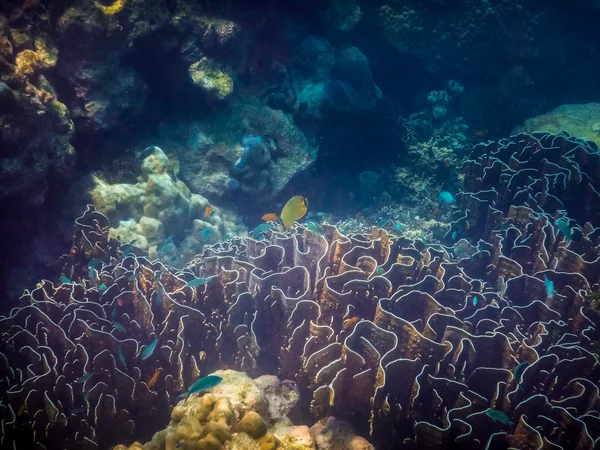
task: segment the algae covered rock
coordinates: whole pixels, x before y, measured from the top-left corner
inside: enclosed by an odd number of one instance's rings
[[[223,239],[232,234],[242,232],[243,228],[235,215],[210,204],[206,198],[200,195],[191,193],[187,186],[176,177],[172,163],[165,153],[158,147],[149,147],[145,152],[150,153],[141,161],[141,174],[136,184],[122,183],[111,184],[97,176],[92,177],[94,186],[90,193],[92,201],[98,210],[109,217],[113,226],[110,233],[120,236],[125,243],[135,241],[135,246],[147,251],[151,258],[162,257],[170,263],[185,262],[202,250],[203,246]]]
[[[312,426],[311,430],[314,436],[319,450],[375,450],[375,447],[365,439],[357,435],[351,425],[344,421],[331,417],[327,417],[319,421]]]
[[[565,131],[571,135],[594,142],[600,146],[600,103],[588,103],[586,104],[566,104],[552,110],[544,114],[528,119],[520,126],[514,129],[512,134],[517,134],[524,131],[529,133],[538,132],[547,132],[555,134]]]
[[[189,72],[193,83],[197,86],[211,94],[213,94],[219,99],[223,99],[228,96],[233,92],[233,81],[230,76],[220,69],[215,62],[205,57],[204,56],[201,60],[194,63],[189,67]]]
[[[230,402],[238,420],[242,418],[248,411],[253,411],[262,416],[266,416],[269,407],[267,399],[257,384],[248,376],[244,372],[240,372],[232,370],[218,370],[212,374],[223,378],[222,382],[212,390],[212,395],[226,397]]]

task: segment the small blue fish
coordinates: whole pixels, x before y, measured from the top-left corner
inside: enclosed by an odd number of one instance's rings
[[[69,284],[73,282],[70,279],[64,275],[61,275],[60,278],[61,282],[65,284]]]
[[[439,201],[442,203],[450,204],[451,203],[454,201],[454,196],[453,198],[452,194],[447,191],[440,191],[438,197],[439,197]]]
[[[323,234],[324,232],[323,228],[316,222],[314,221],[308,221],[306,224],[306,229],[316,234]]]
[[[553,298],[555,294],[555,290],[553,282],[547,278],[548,277],[544,274],[545,285],[546,287],[547,295],[549,298]]]
[[[399,232],[403,231],[403,226],[399,223],[395,223],[393,227],[394,231]]]
[[[96,271],[93,266],[88,268],[89,274],[90,279],[93,285],[94,284],[96,283]]]
[[[98,258],[94,258],[88,262],[88,267],[95,267],[102,264],[102,261]]]
[[[262,234],[266,233],[272,229],[272,225],[271,224],[267,222],[268,223],[263,223],[257,226],[252,232],[254,237],[258,239],[258,237]]]
[[[455,230],[451,235],[451,237],[452,241],[456,241],[457,237],[457,233]]]
[[[84,383],[92,378],[95,374],[95,372],[89,372],[80,377],[75,380],[75,383]]]
[[[101,293],[107,290],[107,288],[106,284],[102,283],[99,287],[99,289],[98,287],[100,293]]]
[[[124,356],[122,350],[121,344],[119,344],[118,351],[118,358],[121,363],[125,366],[126,366],[126,364]]]
[[[188,282],[186,285],[186,287],[190,287],[192,288],[201,286],[208,282],[212,277],[209,277],[205,278],[197,278]]]
[[[126,328],[121,324],[115,321],[112,321],[113,326],[120,332],[124,333],[126,332]]]
[[[529,365],[529,361],[524,361],[517,365],[513,372],[513,376],[515,381],[520,385],[520,380],[521,376],[525,370]]]
[[[478,300],[477,296],[474,296],[473,299],[472,303],[474,307],[477,306]]]
[[[388,225],[388,224],[393,221],[389,218],[383,218],[378,221],[377,224],[376,224],[378,228],[382,228]]]
[[[141,359],[144,360],[150,357],[154,352],[158,342],[159,338],[157,337],[156,339],[146,346],[141,355]]]
[[[495,421],[497,421],[505,425],[514,425],[514,422],[510,421],[510,418],[503,412],[499,410],[495,410],[489,409],[486,411],[486,415],[490,418]]]
[[[159,248],[158,251],[160,253],[164,253],[173,242],[173,235],[170,235]]]
[[[572,231],[568,221],[563,219],[559,219],[555,222],[560,232],[562,232],[566,239],[570,241],[572,240]]]
[[[119,315],[118,308],[119,307],[115,306],[112,311],[111,314],[111,318],[114,319],[118,318]]]
[[[186,399],[192,394],[207,390],[217,385],[223,381],[221,377],[213,375],[210,375],[199,379],[194,383],[190,386],[186,392],[178,396],[178,399],[186,397]]]
[[[208,228],[203,229],[201,233],[201,238],[204,240],[208,240],[213,235],[214,231],[215,230],[211,227],[206,227]]]
[[[121,250],[125,255],[130,253],[134,253],[134,245],[137,241],[137,239],[135,239],[128,243],[121,246]]]

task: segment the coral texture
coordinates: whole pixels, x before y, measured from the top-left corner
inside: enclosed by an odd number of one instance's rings
[[[516,128],[512,133],[515,134],[522,132],[533,133],[546,132],[555,134],[564,131],[574,136],[597,143],[595,144],[600,146],[600,103],[588,103],[586,104],[569,104],[563,105],[548,112],[528,119],[520,126]]]
[[[17,433],[21,426],[32,423],[36,441],[50,448],[82,448],[84,442],[125,442],[158,428],[169,404],[202,374],[224,367],[255,373],[277,365],[281,377],[295,380],[301,391],[300,403],[317,419],[334,416],[321,423],[319,434],[346,433],[348,421],[362,436],[371,435],[377,448],[539,448],[544,444],[576,449],[592,448],[600,436],[598,424],[598,329],[585,312],[599,278],[596,229],[597,209],[590,175],[599,163],[594,144],[564,135],[524,134],[476,147],[473,158],[465,166],[465,193],[456,196],[457,218],[448,234],[471,233],[473,252],[459,242],[447,247],[390,235],[375,227],[370,234],[343,236],[334,226],[323,225],[322,236],[297,225],[288,235],[272,231],[261,241],[242,237],[208,247],[182,271],[124,252],[117,241],[109,237],[107,219],[91,207],[77,222],[72,251],[65,258],[65,280],[59,285],[46,280],[21,298],[22,306],[1,320],[2,382],[7,393],[0,410],[6,441],[28,446],[34,435]],[[571,188],[587,195],[575,210],[566,203]],[[568,237],[555,218],[573,214]],[[141,359],[144,348],[157,337],[160,342],[152,356]],[[152,389],[145,383],[159,366],[163,371]],[[246,432],[262,426],[252,413]],[[90,270],[89,258],[100,258],[104,263]],[[209,278],[197,287],[187,285],[198,277]],[[85,372],[95,375],[82,383],[74,383]],[[566,213],[561,211],[559,198],[565,199]]]
[[[173,166],[163,151],[157,147],[152,147],[146,150],[153,152],[141,161],[141,175],[137,184],[110,184],[94,176],[95,187],[91,191],[92,201],[97,209],[108,216],[115,227],[111,230],[115,236],[119,235],[124,242],[135,242],[135,246],[148,252],[149,257],[154,258],[160,256],[172,263],[187,261],[202,249],[203,245],[217,242],[234,233],[243,231],[244,227],[237,222],[235,215],[210,205],[207,199],[200,195],[191,193],[185,184],[176,178]],[[177,235],[181,247],[178,251],[174,244],[165,243],[167,236]],[[189,229],[185,236],[180,235],[184,229]]]

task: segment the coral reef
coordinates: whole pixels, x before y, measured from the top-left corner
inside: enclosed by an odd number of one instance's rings
[[[194,84],[210,94],[214,94],[219,99],[223,99],[228,96],[233,92],[233,82],[230,76],[225,73],[217,67],[214,62],[205,57],[204,57],[199,61],[193,63],[189,68],[190,75]]]
[[[464,90],[463,86],[450,79],[443,90],[429,92],[423,109],[415,112],[406,117],[396,118],[396,127],[402,127],[402,139],[407,151],[403,163],[388,170],[388,176],[393,182],[388,188],[393,197],[416,203],[431,203],[431,192],[441,188],[455,190],[460,187],[461,179],[456,169],[470,148],[470,142],[466,134],[468,127],[462,117],[454,113],[456,99],[460,98]]]
[[[176,178],[173,166],[163,151],[157,147],[149,147],[145,152],[152,152],[141,161],[141,175],[137,184],[110,184],[97,177],[93,177],[95,185],[89,194],[97,210],[108,216],[114,226],[111,232],[114,236],[119,236],[123,242],[134,242],[137,248],[147,251],[150,258],[162,257],[172,264],[180,264],[190,260],[193,256],[201,251],[204,245],[217,242],[244,230],[234,214],[210,205],[207,199],[200,195],[191,193],[185,184]],[[181,243],[179,248],[164,243],[168,236],[177,237],[177,241]]]
[[[234,105],[233,110],[204,122],[200,121],[178,125],[164,124],[161,144],[177,150],[177,154],[181,164],[181,177],[192,191],[216,200],[230,197],[241,201],[252,197],[257,202],[269,200],[282,192],[292,178],[311,166],[317,158],[318,146],[298,128],[291,115],[256,102],[240,103]],[[240,145],[245,136],[260,136],[260,142],[255,142],[250,146]],[[250,155],[244,155],[244,147],[250,147]],[[230,187],[231,180],[235,180],[235,189]]]
[[[368,59],[357,47],[350,47],[338,54],[331,70],[331,81],[324,85],[324,97],[327,101],[327,103],[335,108],[350,111],[363,111],[371,109],[375,107],[377,101],[382,98],[382,92],[374,82]]]
[[[322,236],[298,224],[288,235],[270,230],[263,241],[242,237],[208,247],[182,271],[124,252],[108,232],[108,219],[91,207],[77,222],[72,251],[66,257],[63,284],[44,281],[21,298],[22,306],[1,320],[2,377],[6,393],[0,409],[7,441],[25,445],[26,437],[15,432],[27,422],[50,424],[34,436],[48,448],[56,448],[53,439],[60,435],[62,449],[82,445],[81,439],[98,442],[123,442],[160,428],[166,406],[201,374],[225,367],[255,373],[276,363],[281,378],[293,379],[299,386],[300,403],[318,419],[334,416],[320,423],[316,443],[326,441],[329,433],[347,434],[347,422],[363,436],[370,435],[376,448],[428,448],[504,446],[522,448],[525,442],[575,448],[591,448],[600,436],[597,425],[599,363],[594,353],[600,330],[581,309],[600,278],[597,266],[596,203],[591,177],[598,162],[595,145],[566,135],[523,134],[495,143],[481,144],[466,164],[464,192],[456,196],[456,218],[448,234],[451,246],[428,244],[374,228],[370,233],[345,236],[324,223]],[[259,411],[239,413],[239,429],[257,436],[267,448],[275,448],[275,438],[268,434],[268,413],[278,415],[289,410],[294,396],[274,407],[259,401],[271,397],[259,388],[247,398]],[[227,417],[237,416],[235,404],[244,405],[243,390],[224,387],[204,400],[214,406],[218,395],[227,395]],[[574,209],[560,204],[572,191],[589,194]],[[140,359],[144,348],[157,337],[160,344],[150,358]],[[152,389],[146,382],[158,366],[164,370]],[[182,417],[180,428],[202,437]],[[74,383],[85,372],[95,374],[83,383]],[[557,216],[567,221],[570,232],[557,223]],[[200,276],[205,281],[199,285],[187,284]],[[104,261],[90,269],[90,258]],[[365,449],[371,444],[353,437]],[[24,403],[26,413],[16,415]]]
[[[545,132],[557,134],[563,131],[583,139],[594,142],[600,146],[600,103],[588,103],[586,104],[569,104],[558,107],[544,114],[527,119],[522,125],[517,127],[513,130],[513,134],[517,134],[521,132],[534,133]]]

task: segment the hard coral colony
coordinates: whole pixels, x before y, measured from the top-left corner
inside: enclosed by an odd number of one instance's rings
[[[565,97],[560,87],[569,85],[569,97],[594,99],[598,92],[595,54],[600,8],[592,2],[532,2],[501,0],[482,2],[373,2],[350,0],[275,2],[96,0],[13,0],[0,7],[0,249],[0,450],[181,450],[562,449],[585,450],[600,447],[600,104],[552,106]]]

